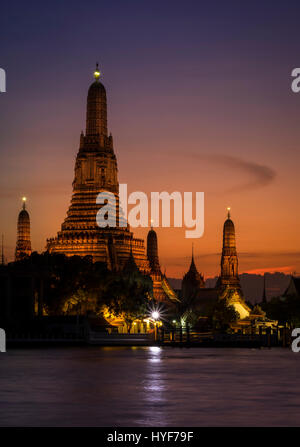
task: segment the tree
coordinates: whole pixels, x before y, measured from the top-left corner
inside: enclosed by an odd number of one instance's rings
[[[295,327],[299,327],[300,323],[300,301],[298,296],[292,295],[282,297],[276,297],[272,298],[269,302],[262,304],[263,310],[266,311],[268,317],[272,319],[277,320],[279,324],[287,324],[290,328]]]
[[[229,329],[230,325],[239,319],[239,315],[236,311],[232,305],[229,305],[226,299],[219,299],[213,308],[212,315],[211,314],[212,324],[213,328],[220,331],[225,332]]]
[[[50,315],[59,315],[63,314],[76,313],[99,312],[98,308],[101,301],[101,297],[108,274],[108,270],[105,263],[97,262],[94,263],[91,256],[82,257],[76,256],[68,257],[62,254],[51,254],[47,252],[42,254],[34,253],[29,257],[12,265],[19,271],[31,273],[35,276],[35,286],[38,293],[40,289],[41,280],[43,285],[43,302],[44,310]]]
[[[130,332],[134,320],[145,318],[149,304],[152,300],[152,282],[150,278],[143,275],[141,273],[137,274],[133,273],[129,274],[123,272],[119,274],[113,273],[107,282],[105,291],[103,295],[104,301],[109,312],[115,316],[123,318],[127,326],[128,332]]]

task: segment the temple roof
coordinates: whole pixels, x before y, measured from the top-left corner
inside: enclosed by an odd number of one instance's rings
[[[289,285],[283,295],[285,296],[294,295],[300,296],[300,277],[291,276]]]
[[[194,256],[192,252],[192,257],[190,267],[188,271],[184,276],[183,281],[187,281],[187,282],[191,281],[195,281],[200,282],[204,284],[204,280],[203,275],[199,273],[197,269],[194,260]]]
[[[297,291],[300,296],[300,278],[298,277],[292,277],[293,279],[294,284]]]

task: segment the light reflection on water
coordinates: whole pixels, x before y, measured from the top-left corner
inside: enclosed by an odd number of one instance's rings
[[[147,348],[109,348],[92,347],[88,348],[64,348],[21,350],[12,350],[0,355],[0,426],[189,426],[223,426],[300,425],[300,393],[299,368],[300,354],[294,354],[288,349],[255,350],[241,349],[188,349],[151,347]]]
[[[161,426],[168,425],[164,413],[160,410],[167,405],[167,396],[166,392],[167,386],[161,371],[162,369],[160,363],[162,359],[162,348],[153,346],[155,347],[149,347],[148,356],[148,360],[146,368],[145,380],[143,386],[145,405],[143,416],[137,421],[139,425],[150,425],[155,426],[159,425]],[[160,411],[158,413],[155,409],[159,407]]]

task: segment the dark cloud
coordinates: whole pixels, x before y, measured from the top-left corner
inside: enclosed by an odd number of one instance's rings
[[[247,161],[238,157],[220,154],[197,154],[195,153],[190,155],[197,158],[214,164],[219,166],[226,167],[227,171],[229,169],[238,170],[245,175],[245,182],[244,182],[229,189],[227,192],[239,192],[247,190],[255,189],[266,186],[273,182],[276,176],[276,172],[271,168],[267,166],[256,163],[251,161]]]

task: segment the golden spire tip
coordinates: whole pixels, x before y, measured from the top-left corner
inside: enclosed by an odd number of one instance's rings
[[[94,72],[94,77],[96,81],[99,79],[101,72],[100,74],[99,65],[97,61],[96,66],[96,68]]]

